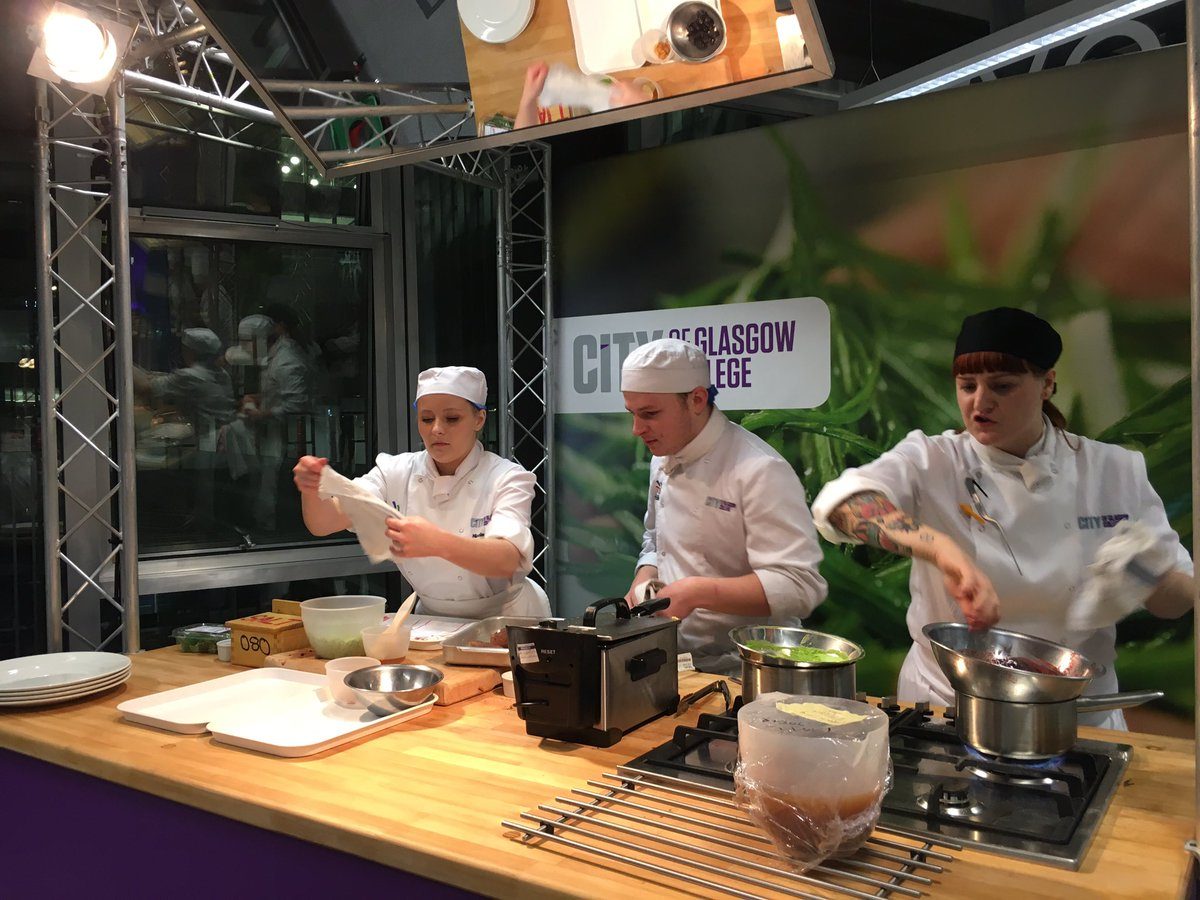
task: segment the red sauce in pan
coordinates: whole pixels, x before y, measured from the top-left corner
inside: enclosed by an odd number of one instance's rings
[[[984,651],[961,651],[964,656],[974,658],[1010,669],[1038,674],[1061,676],[1063,672],[1050,663],[1034,657],[1020,656],[1011,657],[992,651],[982,650]]]

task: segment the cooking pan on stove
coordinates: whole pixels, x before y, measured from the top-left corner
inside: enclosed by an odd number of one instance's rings
[[[963,623],[932,623],[923,628],[936,660],[955,691],[986,699],[1031,703],[1061,702],[1079,697],[1093,678],[1104,672],[1104,667],[1068,647],[1026,634],[995,628],[973,632]],[[1014,668],[1013,664],[1053,670],[1057,675]]]
[[[971,631],[962,623],[933,623],[922,628],[938,663],[957,695],[955,725],[958,736],[971,747],[998,757],[1029,760],[1052,757],[1071,749],[1077,738],[1077,713],[1110,710],[1139,705],[1164,696],[1158,691],[1144,691],[1080,697],[1092,679],[1104,671],[1103,667],[1068,647],[1033,636],[1002,629]]]

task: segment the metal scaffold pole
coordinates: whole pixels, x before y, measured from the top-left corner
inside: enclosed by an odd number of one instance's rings
[[[117,407],[117,454],[119,465],[118,514],[121,548],[118,565],[125,652],[134,652],[140,649],[140,629],[138,600],[136,474],[132,340],[131,286],[128,195],[128,162],[125,126],[125,81],[119,74],[111,84],[107,97],[111,121],[109,144],[111,172],[110,179],[110,235],[112,259],[114,266],[114,327],[117,364],[115,368]]]

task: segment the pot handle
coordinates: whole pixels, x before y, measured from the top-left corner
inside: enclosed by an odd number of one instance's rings
[[[1119,709],[1137,706],[1163,698],[1164,692],[1155,690],[1138,691],[1080,697],[1076,701],[1076,712],[1095,712]]]

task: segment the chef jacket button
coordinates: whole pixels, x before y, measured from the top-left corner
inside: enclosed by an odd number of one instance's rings
[[[469,485],[473,485],[474,481],[473,480],[469,480],[468,483]]]
[[[464,531],[464,529],[460,528],[458,531],[459,534],[462,534]]]
[[[1064,524],[1064,529],[1068,530],[1071,528],[1071,524],[1068,522]]]
[[[418,476],[418,479],[417,479],[419,483],[423,483],[424,479],[424,477],[422,476]]]
[[[461,581],[463,580],[463,576],[457,576],[458,580]]]

